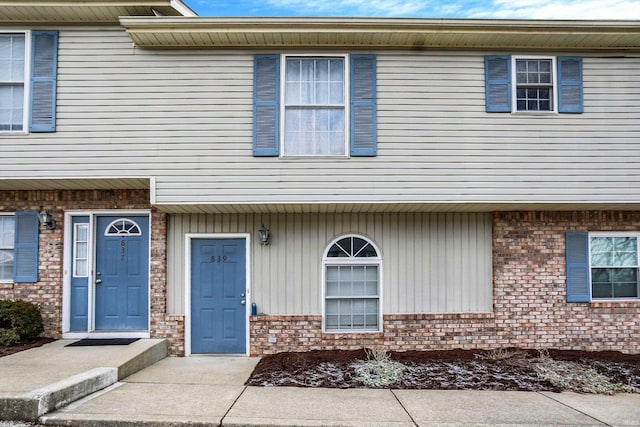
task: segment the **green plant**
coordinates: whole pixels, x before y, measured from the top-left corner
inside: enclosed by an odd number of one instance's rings
[[[402,377],[405,367],[402,363],[391,360],[390,356],[384,350],[376,349],[366,349],[367,359],[355,365],[355,370],[358,377],[366,387],[381,388],[388,387],[398,382]]]
[[[0,344],[7,346],[23,340],[29,340],[37,338],[44,330],[41,312],[37,305],[27,302],[19,300],[12,301],[4,300],[0,300]]]

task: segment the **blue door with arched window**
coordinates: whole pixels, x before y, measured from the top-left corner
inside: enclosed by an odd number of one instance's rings
[[[145,216],[98,216],[96,223],[96,257],[95,280],[95,331],[148,330],[149,300],[149,218]]]

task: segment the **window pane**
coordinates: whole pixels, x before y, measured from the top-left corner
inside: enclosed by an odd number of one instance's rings
[[[0,130],[7,131],[19,131],[23,129],[23,115],[24,89],[22,85],[9,85],[7,86],[0,86]]]
[[[24,34],[5,34],[0,36],[0,82],[17,82],[24,83],[24,64],[25,38]]]
[[[608,266],[615,267],[619,266],[626,267],[634,267],[638,266],[637,242],[637,238],[633,237],[593,237],[591,240],[591,262],[592,266]]]
[[[14,257],[13,250],[5,249],[0,249],[0,280],[4,281],[8,281],[12,280],[13,276],[13,265]]]
[[[592,294],[593,298],[614,298],[637,297],[638,281],[638,272],[637,268],[592,268]]]
[[[14,239],[15,221],[14,217],[4,216],[0,216],[0,248],[5,249],[12,249],[14,244]]]

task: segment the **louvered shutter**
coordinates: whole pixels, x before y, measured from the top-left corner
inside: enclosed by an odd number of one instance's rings
[[[578,57],[558,57],[559,103],[559,113],[583,113],[583,93],[582,70],[582,58]]]
[[[57,31],[32,31],[32,65],[31,88],[30,129],[31,132],[54,132],[56,124],[57,49],[58,41],[58,35]]]
[[[589,271],[588,232],[566,232],[566,252],[567,302],[586,302],[590,301]]]
[[[14,245],[14,282],[37,282],[38,264],[38,242],[39,224],[37,212],[16,212],[16,225]]]
[[[511,112],[511,56],[485,56],[485,86],[486,112]]]
[[[255,55],[254,60],[254,110],[253,139],[253,152],[254,156],[279,156],[279,99],[280,55]]]
[[[351,71],[350,80],[351,92],[351,122],[350,151],[352,156],[375,156],[377,151],[376,112],[376,57],[373,55],[351,55]]]

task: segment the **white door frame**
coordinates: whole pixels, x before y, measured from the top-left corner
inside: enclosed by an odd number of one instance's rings
[[[65,211],[64,218],[63,259],[63,294],[62,317],[62,335],[63,339],[92,338],[150,338],[151,304],[150,272],[151,264],[151,211],[147,209],[129,210],[117,209],[111,210],[103,209],[101,210],[73,210]],[[95,309],[94,288],[90,285],[95,283],[95,273],[94,268],[96,247],[95,246],[95,220],[97,216],[137,216],[145,216],[149,217],[149,228],[148,232],[149,242],[148,301],[148,323],[146,331],[133,331],[95,332]],[[89,255],[88,317],[87,332],[70,332],[70,315],[71,309],[70,304],[72,269],[73,271],[73,243],[72,236],[73,232],[72,219],[77,216],[88,216],[90,234],[89,239],[90,257]]]
[[[185,335],[185,356],[191,356],[191,260],[192,256],[191,252],[192,240],[197,239],[217,239],[221,240],[228,239],[245,239],[246,262],[246,298],[246,302],[245,306],[246,310],[246,355],[249,356],[250,352],[250,344],[249,335],[250,327],[249,316],[251,312],[250,269],[251,264],[250,259],[250,243],[251,245],[250,233],[185,233],[185,303],[184,309],[185,317],[184,323]]]

